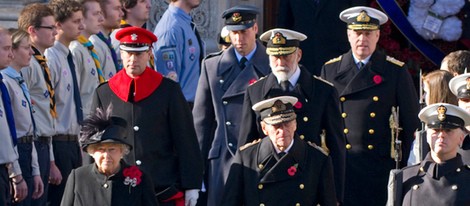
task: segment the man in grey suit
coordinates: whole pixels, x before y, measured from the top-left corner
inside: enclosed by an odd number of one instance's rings
[[[203,60],[201,68],[201,73],[198,85],[193,112],[194,122],[199,143],[205,162],[205,185],[207,193],[207,204],[199,200],[198,205],[221,205],[222,194],[232,160],[238,147],[238,132],[240,128],[241,114],[245,91],[248,86],[270,72],[268,57],[264,46],[256,41],[256,35],[258,31],[258,26],[256,22],[256,17],[258,13],[258,8],[245,5],[231,8],[222,13],[233,45],[225,51],[210,55]]]

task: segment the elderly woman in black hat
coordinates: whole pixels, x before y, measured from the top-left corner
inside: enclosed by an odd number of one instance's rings
[[[146,206],[158,205],[154,195],[152,180],[136,166],[129,166],[122,158],[132,149],[129,143],[126,142],[126,120],[116,117],[111,117],[111,107],[105,111],[97,109],[95,114],[84,121],[81,131],[80,140],[83,150],[93,157],[94,163],[74,169],[69,176],[67,182],[61,205],[66,206],[71,205],[76,206],[101,205]]]

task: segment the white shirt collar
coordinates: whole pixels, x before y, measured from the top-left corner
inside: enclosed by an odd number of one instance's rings
[[[296,71],[293,74],[288,80],[289,81],[291,85],[295,87],[295,86],[297,82],[300,77],[300,67],[297,65]],[[277,80],[280,85],[280,81],[278,78]]]
[[[287,154],[292,147],[295,140],[293,139],[295,138],[293,138],[290,144],[283,152],[285,152]],[[279,154],[281,152],[275,145],[274,149],[275,148],[277,154]]]

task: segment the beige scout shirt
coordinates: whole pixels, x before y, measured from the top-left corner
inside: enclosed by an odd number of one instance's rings
[[[67,47],[56,40],[53,47],[46,49],[45,53],[51,73],[52,83],[54,87],[55,91],[57,116],[56,127],[57,134],[72,135],[78,135],[80,130],[76,113],[74,98],[74,92],[80,92],[78,91],[74,91],[73,86],[73,81],[67,58],[69,51]]]

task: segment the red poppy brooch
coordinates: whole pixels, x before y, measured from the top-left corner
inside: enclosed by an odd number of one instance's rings
[[[294,165],[288,168],[287,172],[289,176],[294,176],[296,174],[297,170],[298,164],[294,164]]]
[[[294,108],[299,109],[301,109],[303,105],[302,104],[299,100],[298,103],[297,101],[294,105],[293,104]]]
[[[383,80],[381,76],[379,75],[374,75],[373,80],[375,84],[380,84]]]
[[[130,187],[134,187],[140,184],[141,182],[142,173],[138,167],[136,166],[131,166],[129,167],[128,167],[123,170],[123,174],[125,177],[124,183],[125,185],[129,185]]]

